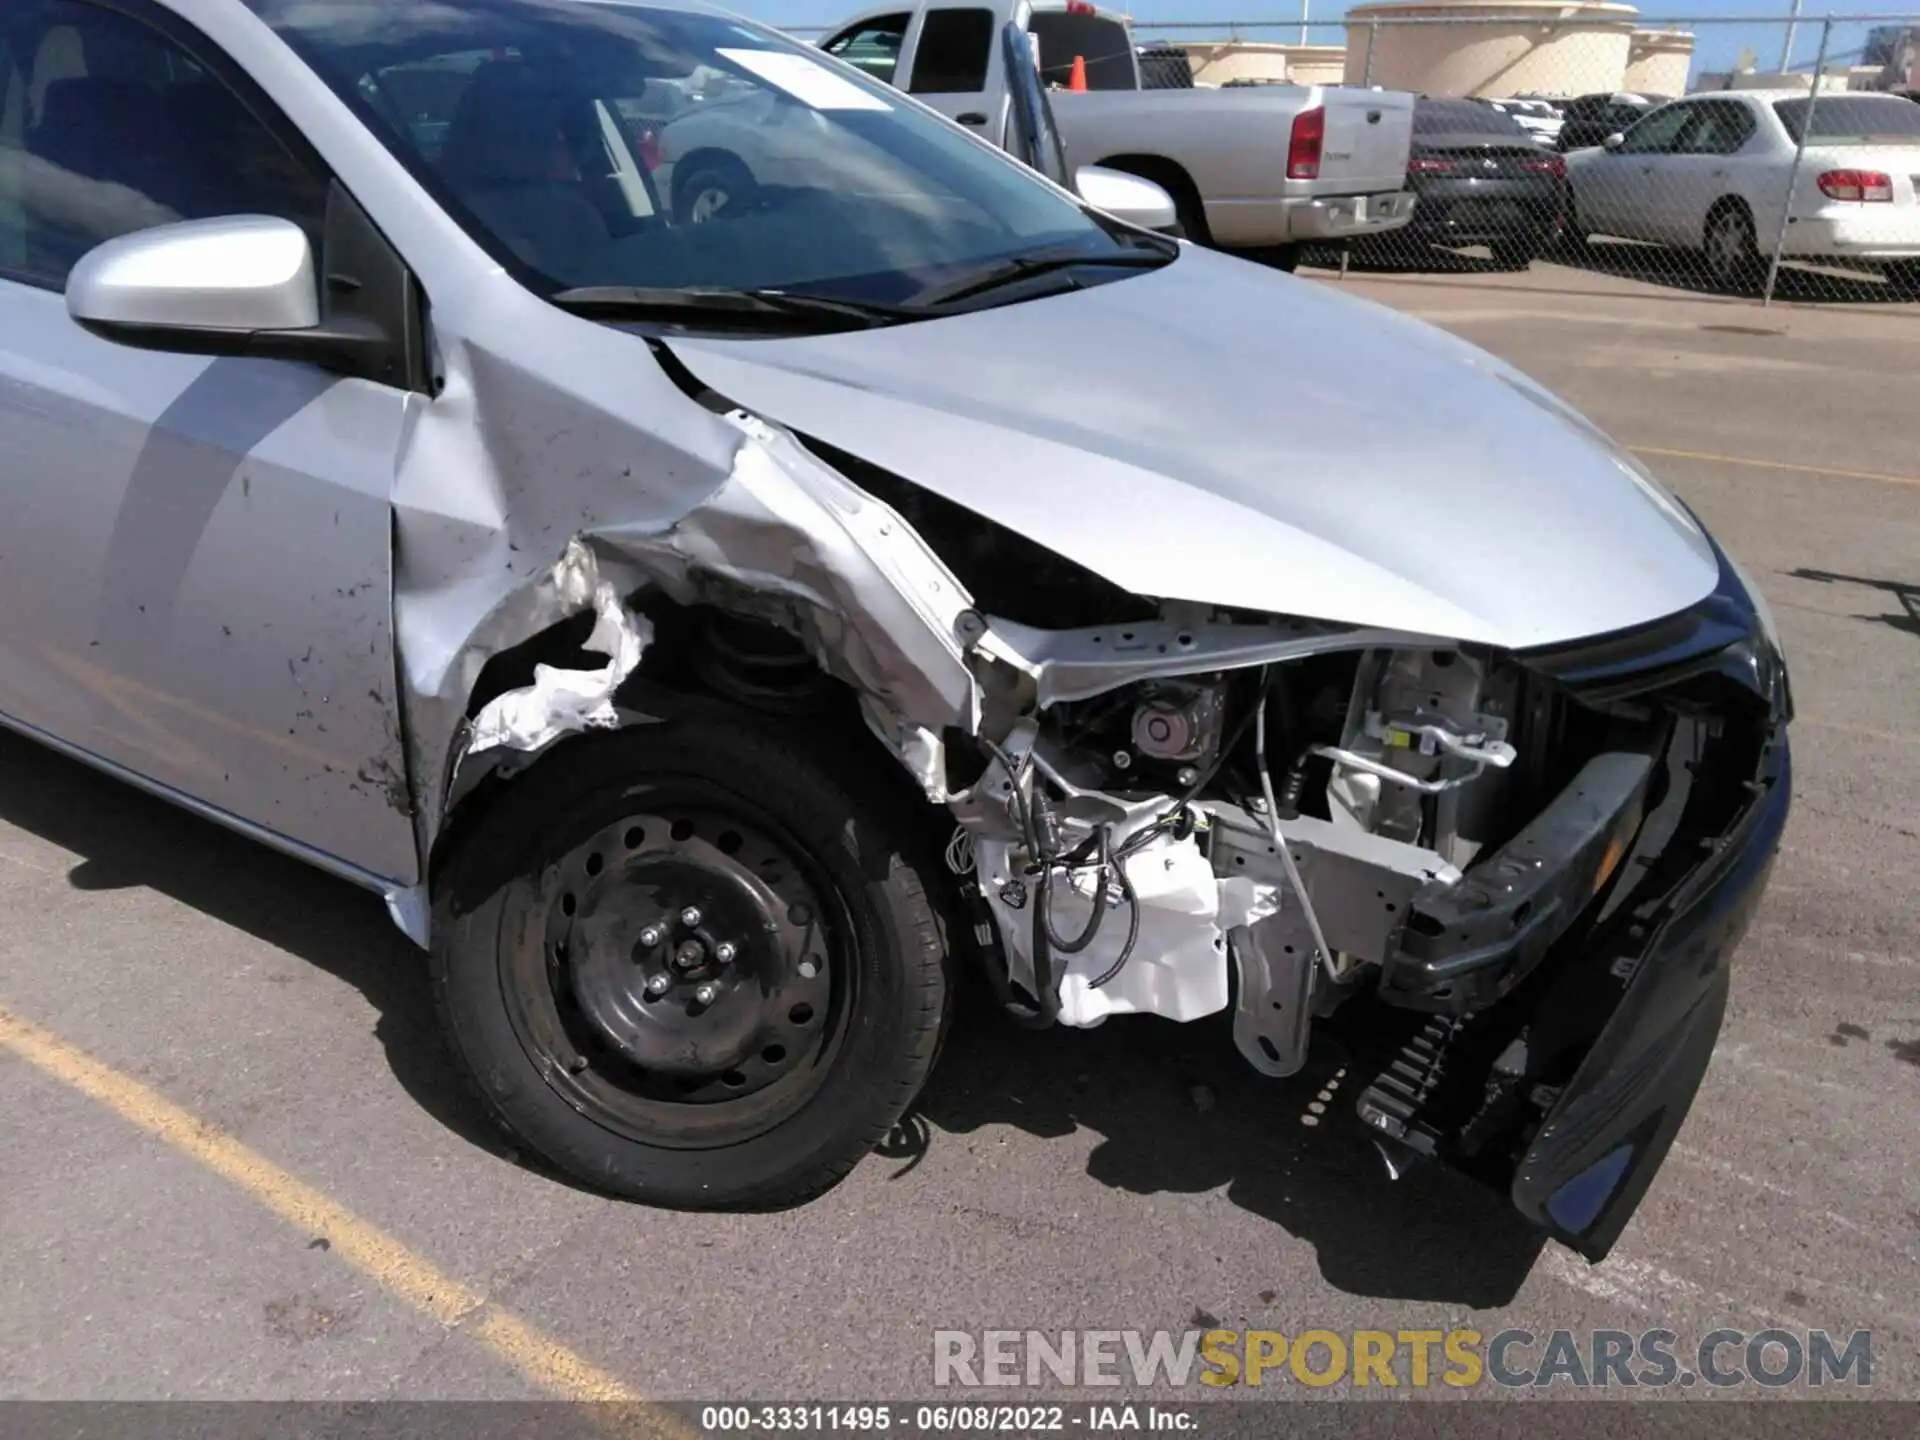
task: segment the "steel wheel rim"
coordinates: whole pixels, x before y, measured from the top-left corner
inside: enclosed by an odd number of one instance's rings
[[[518,942],[502,946],[502,982],[515,1035],[545,1081],[589,1121],[640,1143],[671,1148],[703,1148],[740,1142],[778,1126],[817,1096],[844,1044],[858,979],[847,953],[853,926],[837,891],[790,836],[746,801],[702,788],[656,794],[581,839],[525,886]]]
[[[701,224],[713,219],[730,203],[730,192],[718,186],[710,185],[701,188],[694,194],[688,208],[688,220],[690,224]]]
[[[1716,274],[1721,279],[1728,280],[1736,278],[1746,263],[1749,249],[1745,220],[1736,212],[1729,211],[1717,219],[1710,239],[1709,256]]]

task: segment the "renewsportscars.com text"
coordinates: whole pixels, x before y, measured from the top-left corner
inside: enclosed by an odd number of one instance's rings
[[[1162,1387],[1287,1385],[1376,1387],[1621,1388],[1872,1385],[1872,1332],[1861,1330],[1839,1338],[1823,1330],[1714,1330],[1689,1341],[1667,1329],[1574,1331],[1509,1328],[1491,1334],[1472,1329],[1248,1331],[1028,1330],[934,1331],[934,1384],[941,1387],[1104,1386]]]

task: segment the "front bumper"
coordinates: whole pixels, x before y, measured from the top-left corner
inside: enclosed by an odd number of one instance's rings
[[[1659,915],[1622,927],[1606,952],[1606,975],[1625,984],[1617,1007],[1537,1132],[1515,1172],[1510,1193],[1518,1210],[1567,1245],[1598,1261],[1612,1248],[1661,1165],[1705,1074],[1726,1007],[1732,955],[1743,938],[1767,884],[1791,802],[1791,757],[1784,723],[1767,743],[1753,801],[1724,834],[1702,842],[1706,859],[1662,902]]]
[[[1790,686],[1769,618],[1736,567],[1721,554],[1721,583],[1706,600],[1655,625],[1517,657],[1606,737],[1544,811],[1454,886],[1430,885],[1413,897],[1400,938],[1384,964],[1378,997],[1397,1010],[1425,1013],[1424,1027],[1359,1099],[1359,1115],[1387,1140],[1444,1158],[1507,1190],[1523,1215],[1590,1259],[1601,1259],[1618,1239],[1667,1153],[1706,1071],[1728,998],[1730,963],[1765,889],[1791,802]]]

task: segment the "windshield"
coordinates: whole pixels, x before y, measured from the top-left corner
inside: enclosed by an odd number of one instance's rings
[[[1095,263],[1129,250],[1128,241],[1007,157],[903,101],[899,93],[774,32],[718,15],[652,6],[519,0],[249,0],[483,246],[542,295],[588,288],[779,290],[894,304],[1018,255],[1086,256]]]
[[[1904,145],[1920,144],[1920,105],[1892,96],[1821,96],[1813,108],[1813,122],[1808,142],[1831,145],[1890,143]],[[1774,108],[1794,142],[1799,143],[1810,105],[1808,99],[1777,101]]]

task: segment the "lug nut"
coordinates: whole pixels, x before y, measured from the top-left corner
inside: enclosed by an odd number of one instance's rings
[[[714,959],[721,964],[729,964],[735,959],[737,952],[735,946],[729,942],[722,942],[714,948]]]
[[[798,972],[804,978],[813,978],[818,972],[818,966],[812,960],[805,960],[798,965]]]
[[[680,918],[683,925],[690,927],[698,926],[702,918],[701,912],[698,908],[690,906],[681,911]]]
[[[639,940],[644,947],[651,948],[659,945],[664,938],[664,933],[661,927],[657,925],[649,925],[640,932]]]
[[[718,987],[711,983],[699,985],[695,992],[695,998],[701,1005],[711,1005],[718,995]]]
[[[665,973],[654,975],[648,979],[645,985],[645,991],[650,996],[657,997],[666,993],[670,986],[671,980]]]

